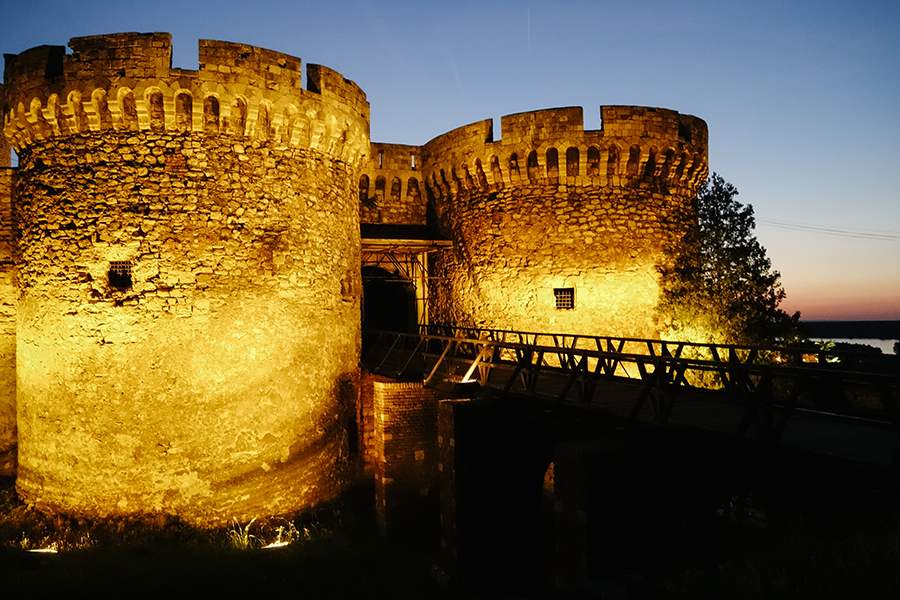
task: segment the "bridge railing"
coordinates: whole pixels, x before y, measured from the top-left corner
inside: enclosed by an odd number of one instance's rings
[[[865,423],[867,427],[891,430],[900,437],[900,375],[871,373],[839,369],[832,363],[778,361],[760,358],[762,351],[737,346],[723,358],[722,346],[587,336],[563,336],[457,328],[448,335],[373,332],[376,337],[366,339],[364,362],[369,369],[395,377],[424,379],[428,385],[465,383],[475,381],[504,395],[512,393],[538,396],[561,403],[573,403],[603,407],[615,397],[627,396],[629,424],[648,412],[657,420],[668,420],[675,405],[708,400],[736,408],[735,436],[778,442],[790,418],[806,413]],[[713,358],[688,356],[686,349],[701,347],[712,354]]]
[[[900,374],[900,356],[865,352],[829,349],[810,343],[800,345],[782,346],[742,345],[580,334],[539,332],[463,327],[445,324],[424,324],[419,326],[419,333],[426,335],[436,335],[458,337],[564,348],[602,350],[610,352],[693,358],[718,362],[760,364],[809,365],[832,365],[839,370],[865,371]]]

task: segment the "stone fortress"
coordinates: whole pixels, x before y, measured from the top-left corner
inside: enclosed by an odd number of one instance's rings
[[[553,109],[505,116],[496,135],[490,120],[461,127],[419,146],[373,143],[369,139],[369,105],[362,89],[329,68],[307,64],[304,90],[299,58],[242,44],[200,40],[198,71],[172,68],[170,35],[125,33],[71,39],[69,47],[43,46],[5,57],[0,175],[0,471],[16,475],[19,494],[40,508],[90,516],[166,513],[206,526],[295,510],[335,495],[350,478],[359,454],[360,343],[363,326],[409,328],[426,321],[486,327],[655,337],[659,264],[690,221],[690,201],[707,173],[707,127],[699,118],[659,108],[601,107],[602,129],[585,132],[581,108]],[[18,153],[18,168],[9,168],[10,146]]]

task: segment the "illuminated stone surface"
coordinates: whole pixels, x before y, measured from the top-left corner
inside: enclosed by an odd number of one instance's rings
[[[13,173],[8,164],[0,166],[0,475],[8,476],[15,473],[16,453],[16,327],[14,265],[13,259],[14,243],[11,216],[11,193]],[[8,147],[5,156],[9,157]]]
[[[316,67],[308,74],[320,93],[299,90],[299,59],[245,46],[201,41],[200,73],[168,70],[168,36],[126,34],[73,40],[74,56],[65,60],[62,79],[46,82],[45,94],[93,99],[91,106],[71,101],[55,123],[15,120],[5,128],[19,153],[15,207],[18,231],[18,489],[24,498],[40,507],[89,515],[168,512],[202,524],[287,512],[332,496],[347,478],[347,421],[351,418],[359,347],[360,247],[356,193],[359,161],[368,147],[368,107],[361,91],[338,75]],[[120,41],[150,56],[133,74],[102,51]],[[7,70],[7,82],[17,91],[39,76],[18,64],[22,55]],[[108,269],[115,260],[131,277],[118,288]],[[219,102],[218,118],[209,107],[214,96]]]
[[[374,143],[360,183],[363,222],[393,223],[408,217],[416,224],[425,224],[429,217],[454,243],[453,249],[432,255],[431,320],[492,328],[656,338],[659,330],[653,316],[659,294],[658,271],[665,248],[681,237],[690,217],[690,201],[707,174],[707,125],[700,119],[661,108],[602,107],[603,130],[583,131],[582,108],[552,109],[506,116],[501,119],[501,139],[493,141],[492,121],[487,120],[456,129],[418,147]],[[557,310],[554,295],[554,288],[574,288],[574,310]]]
[[[369,142],[369,105],[357,85],[325,67],[307,66],[308,90],[302,90],[299,58],[240,44],[201,40],[198,72],[172,68],[168,33],[97,36],[70,40],[71,50],[45,45],[8,58],[0,94],[4,134],[0,152],[6,162],[9,144],[19,153],[19,169],[0,161],[0,472],[12,472],[18,450],[18,488],[25,499],[47,509],[91,516],[163,512],[206,525],[295,510],[332,496],[349,478],[348,431],[358,393],[361,224],[431,226],[453,241],[453,248],[431,252],[430,320],[491,327],[655,337],[654,314],[663,249],[677,239],[690,219],[689,201],[707,173],[707,130],[702,119],[659,108],[602,107],[603,129],[584,132],[581,108],[545,110],[502,117],[500,139],[494,141],[491,120],[461,127],[420,146]],[[357,418],[362,462],[371,468],[371,424],[377,417],[364,396]],[[571,290],[572,309],[557,309],[555,289]]]
[[[15,321],[14,240],[11,216],[11,198],[14,172],[10,167],[10,147],[4,135],[0,136],[0,475],[9,476],[15,474],[16,452],[15,351]],[[0,83],[0,109],[5,109],[5,86]]]

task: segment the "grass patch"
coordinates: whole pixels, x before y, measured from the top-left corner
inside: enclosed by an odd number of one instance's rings
[[[119,598],[256,597],[273,595],[288,598],[389,600],[471,598],[482,600],[514,597],[535,600],[573,600],[607,598],[713,599],[745,600],[881,598],[900,598],[900,506],[897,494],[860,490],[772,489],[734,496],[705,521],[690,518],[691,529],[675,539],[659,539],[661,561],[637,561],[575,590],[517,590],[513,596],[469,590],[450,592],[437,584],[430,574],[437,560],[437,539],[388,540],[375,527],[372,485],[354,488],[332,502],[290,517],[258,519],[213,530],[194,529],[173,518],[89,520],[42,514],[23,506],[16,497],[12,479],[0,481],[0,579],[4,598]],[[56,543],[59,554],[38,554],[24,551]]]
[[[91,598],[124,597],[132,598],[239,597],[250,598],[273,595],[292,598],[441,598],[443,592],[429,575],[437,553],[435,540],[420,540],[399,544],[383,538],[374,524],[373,486],[356,487],[329,504],[285,518],[259,518],[250,523],[209,530],[191,527],[174,518],[88,520],[40,513],[18,502],[12,478],[0,479],[0,576],[4,598]],[[53,545],[60,551],[56,555],[24,551]],[[278,547],[264,547],[281,541]]]

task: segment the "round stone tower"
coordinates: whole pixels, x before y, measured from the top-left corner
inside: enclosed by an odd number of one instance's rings
[[[6,59],[5,86],[9,107],[3,131],[20,157],[13,199],[17,242],[17,356],[18,490],[25,500],[40,507],[86,516],[170,513],[205,526],[298,509],[333,495],[347,480],[348,426],[356,386],[359,345],[360,253],[357,193],[360,165],[369,151],[369,107],[362,90],[327,67],[307,66],[308,90],[301,89],[300,59],[260,48],[208,40],[200,41],[199,71],[172,69],[169,34],[109,34],[70,40],[70,55],[61,47],[39,47]]]
[[[602,106],[602,129],[584,132],[582,108],[564,108],[517,114],[501,118],[502,139],[493,141],[491,120],[459,128],[425,144],[423,171],[437,224],[453,242],[453,249],[440,252],[432,265],[431,316],[434,321],[490,328],[643,337],[659,336],[654,312],[659,296],[659,266],[665,262],[665,249],[681,238],[691,218],[690,202],[707,173],[707,127],[702,119],[659,108]]]

